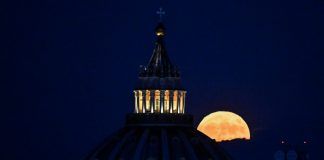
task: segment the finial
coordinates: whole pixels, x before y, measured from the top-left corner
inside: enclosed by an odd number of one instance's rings
[[[158,23],[157,28],[156,26],[155,32],[158,37],[163,37],[165,34],[165,28],[163,24],[164,23],[159,22],[161,23]]]
[[[162,18],[164,14],[165,16],[165,12],[161,6],[157,12],[155,12],[159,15],[159,19],[161,23],[162,22]]]

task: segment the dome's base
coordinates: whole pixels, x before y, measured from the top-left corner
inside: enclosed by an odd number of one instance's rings
[[[127,115],[126,126],[110,137],[96,149],[91,154],[86,160],[112,160],[121,159],[126,160],[130,159],[135,160],[146,160],[150,159],[159,160],[176,160],[180,159],[193,160],[231,160],[231,157],[216,142],[194,128],[193,128],[192,123],[193,119],[191,115],[181,114],[131,114]]]
[[[136,113],[138,114],[127,114],[126,119],[126,126],[177,126],[188,127],[192,127],[193,123],[193,119],[192,115],[186,114],[160,114],[156,113],[152,114],[153,113],[145,114],[140,114]]]

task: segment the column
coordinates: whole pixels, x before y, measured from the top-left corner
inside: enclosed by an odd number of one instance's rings
[[[170,102],[169,98],[170,100],[169,96],[170,94],[169,90],[166,90],[164,94],[164,112],[166,113],[170,113],[169,110],[170,106]]]
[[[178,92],[179,91],[175,90],[173,96],[173,105],[172,112],[175,113],[179,113],[177,112],[178,108]]]
[[[160,91],[159,90],[155,90],[155,97],[154,95],[155,99],[154,97],[155,101],[154,104],[155,102],[154,111],[156,113],[160,113]]]
[[[155,93],[154,90],[151,90],[150,94],[150,98],[151,102],[149,103],[151,103],[150,107],[151,113],[154,113],[154,105],[155,105],[154,101],[155,101],[154,97]]]
[[[169,104],[170,102],[169,107],[169,113],[173,113],[173,101],[174,91],[172,90],[170,90],[169,97]]]
[[[184,93],[183,98],[183,113],[185,113],[185,109],[186,95],[186,91],[184,91],[183,95]]]
[[[180,100],[179,104],[180,102],[179,109],[179,113],[183,113],[183,96],[184,92],[182,91],[181,90],[179,95],[180,99],[179,102]]]
[[[145,113],[146,111],[146,91],[144,90],[142,90],[142,97],[143,95],[142,102],[143,106],[142,111],[142,113]]]
[[[138,111],[139,113],[143,113],[143,97],[142,90],[139,90],[138,93],[138,99],[139,99],[138,103],[139,101],[138,106]]]
[[[150,90],[146,90],[146,99],[145,97],[146,103],[146,112],[150,112],[151,110],[150,106],[151,108],[151,91]]]
[[[160,97],[160,113],[164,113],[164,103],[165,95],[165,91],[163,90],[161,90]]]
[[[178,91],[177,100],[177,113],[180,113],[180,99],[181,101],[180,97],[181,91]]]
[[[138,113],[138,95],[137,91],[134,91],[135,99],[135,113]]]

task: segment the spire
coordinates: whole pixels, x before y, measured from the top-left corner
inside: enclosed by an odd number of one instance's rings
[[[156,39],[155,46],[154,51],[153,49],[153,54],[147,66],[143,68],[141,72],[140,73],[140,77],[179,77],[179,73],[176,67],[174,67],[172,63],[167,54],[167,52],[164,43],[164,38],[166,33],[165,28],[162,22],[159,22],[156,28],[155,29],[155,33],[157,37]]]
[[[134,90],[135,104],[135,113],[151,113],[168,114],[170,113],[183,114],[185,109],[185,97],[186,93],[185,89],[181,86],[181,80],[178,69],[174,67],[169,58],[164,44],[164,38],[166,34],[166,30],[160,18],[160,21],[157,25],[155,29],[156,40],[154,50],[149,62],[146,66],[141,68],[137,83]],[[161,10],[157,13],[161,15],[163,12]]]

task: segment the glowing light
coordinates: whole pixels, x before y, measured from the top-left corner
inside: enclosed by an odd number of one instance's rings
[[[135,112],[138,113],[138,96],[137,91],[134,91],[135,97]]]
[[[163,36],[165,34],[161,31],[160,31],[155,34],[158,36]]]
[[[151,92],[148,90],[146,90],[146,94],[145,101],[146,99],[145,107],[146,105],[146,109],[149,113],[151,106]]]
[[[186,91],[172,90],[134,90],[135,104],[135,113],[175,113],[182,114],[184,113],[185,105],[185,99]]]
[[[155,103],[154,108],[155,106],[154,111],[156,113],[160,113],[160,91],[159,90],[155,90],[155,100],[154,105]]]
[[[249,140],[250,138],[250,132],[248,126],[244,120],[238,115],[234,113],[225,111],[219,111],[210,114],[203,118],[203,119],[200,123],[197,129],[205,134],[211,138],[214,139],[219,142],[224,141],[236,139],[244,139]]]
[[[172,111],[173,109],[172,113],[177,113],[178,105],[178,91],[174,91],[173,96],[173,108]]]
[[[179,105],[179,113],[183,113],[183,101],[184,97],[183,99],[183,94],[181,91],[180,95],[180,99],[179,102],[180,100]]]
[[[139,98],[139,103],[138,106],[139,104],[138,108],[139,106],[138,110],[139,112],[143,112],[143,95],[142,91],[139,91],[139,96],[138,94]]]
[[[169,108],[170,100],[169,96],[170,96],[169,90],[167,90],[165,91],[164,100],[164,112],[167,113],[169,112]]]

